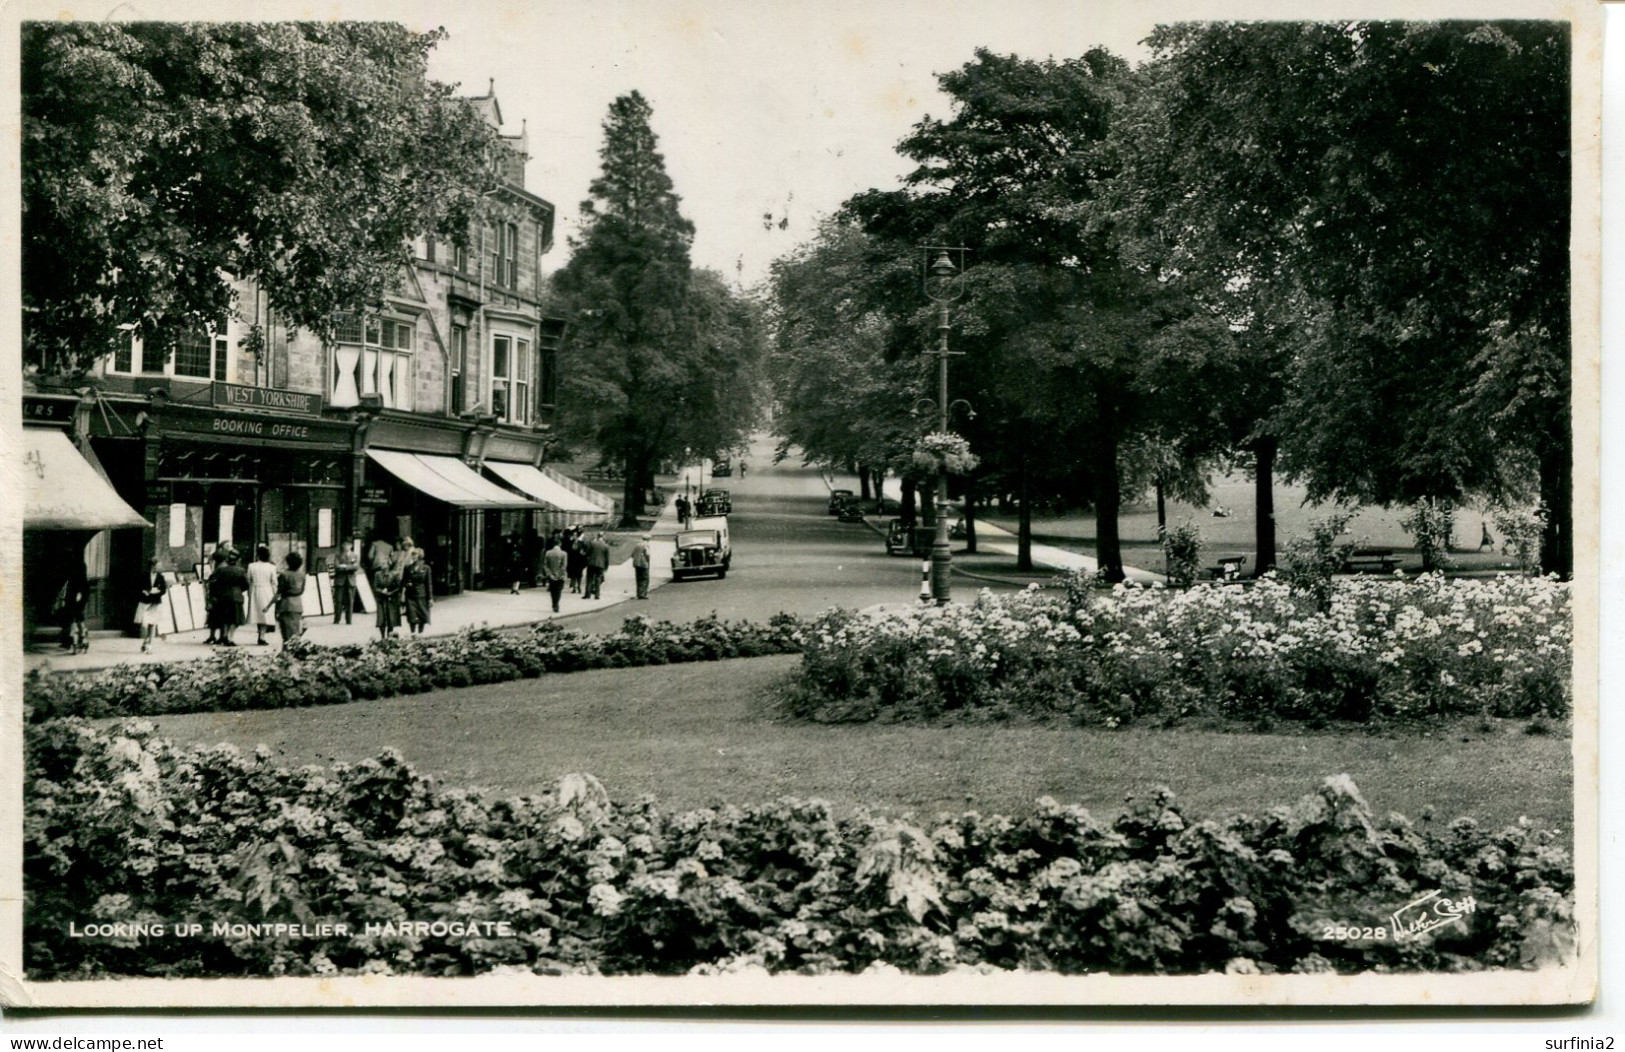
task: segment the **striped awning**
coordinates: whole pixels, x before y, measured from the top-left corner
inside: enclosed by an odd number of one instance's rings
[[[530,464],[486,461],[484,467],[521,492],[546,505],[553,511],[604,515],[609,514],[607,509],[576,493]]]
[[[542,508],[539,503],[513,493],[482,476],[455,457],[388,450],[368,449],[368,457],[407,485],[432,498],[457,507],[472,509],[524,510]]]

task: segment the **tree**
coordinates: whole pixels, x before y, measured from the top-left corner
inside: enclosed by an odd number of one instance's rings
[[[886,345],[894,321],[888,295],[893,285],[912,281],[911,252],[881,245],[849,219],[825,220],[811,244],[773,262],[771,277],[771,314],[774,333],[771,372],[779,411],[776,422],[784,453],[793,445],[800,448],[805,459],[837,470],[856,465],[865,479],[908,453],[920,429],[910,410],[924,386],[918,368],[900,367],[887,359]]]
[[[937,240],[968,245],[977,259],[956,340],[987,427],[976,449],[992,466],[1014,476],[1024,494],[1035,478],[1050,481],[1095,505],[1098,561],[1109,580],[1124,577],[1117,520],[1123,498],[1122,455],[1136,433],[1175,419],[1174,398],[1199,386],[1193,375],[1171,385],[1163,374],[1206,365],[1183,354],[1190,342],[1223,343],[1224,325],[1124,252],[1113,204],[1105,192],[1119,163],[1112,127],[1128,109],[1138,84],[1126,63],[1100,48],[1075,59],[1034,61],[977,50],[974,61],[939,78],[955,105],[951,119],[924,118],[898,150],[918,163],[903,192],[863,195],[848,204],[870,231],[901,241]],[[1030,565],[1030,500],[1022,499],[1021,563]],[[909,340],[923,348],[920,316]]]
[[[273,308],[299,327],[326,334],[335,311],[376,304],[402,278],[410,239],[427,231],[461,243],[496,178],[492,152],[501,148],[494,132],[469,108],[452,102],[450,88],[426,79],[426,57],[441,36],[382,23],[33,23],[22,25],[23,294],[25,362],[45,373],[77,374],[110,350],[126,326],[160,347],[180,332],[217,322],[233,309],[233,277],[254,279]]]
[[[683,215],[651,125],[652,107],[635,91],[614,101],[605,120],[600,172],[582,206],[582,232],[571,240],[572,256],[552,281],[563,312],[574,319],[571,355],[562,368],[566,399],[562,423],[567,432],[623,460],[625,475],[623,523],[634,525],[657,463],[690,450],[707,453],[734,445],[754,422],[755,372],[762,353],[756,310],[735,296],[716,274],[696,279],[688,255],[695,228]]]
[[[1256,365],[1234,429],[1266,447],[1278,443],[1284,469],[1307,484],[1312,498],[1391,504],[1468,495],[1519,496],[1535,487],[1551,511],[1545,567],[1571,570],[1568,283],[1568,29],[1562,22],[1351,23],[1179,24],[1152,34],[1154,88],[1136,126],[1132,192],[1151,222],[1165,267],[1231,316]]]

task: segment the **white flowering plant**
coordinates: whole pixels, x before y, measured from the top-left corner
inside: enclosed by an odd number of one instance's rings
[[[912,453],[912,465],[919,474],[928,475],[944,469],[951,474],[968,474],[978,466],[980,460],[971,452],[968,440],[953,432],[938,431],[928,433],[919,440]]]

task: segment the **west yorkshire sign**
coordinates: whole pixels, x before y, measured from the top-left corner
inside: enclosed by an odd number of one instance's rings
[[[269,388],[252,387],[221,382],[213,384],[213,405],[238,409],[260,410],[314,416],[320,414],[321,404],[319,395]]]

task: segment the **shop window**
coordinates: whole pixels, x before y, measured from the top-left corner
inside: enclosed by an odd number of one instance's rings
[[[338,319],[331,357],[331,375],[328,396],[329,405],[339,408],[357,405],[362,396],[377,395],[385,408],[410,410],[413,405],[412,351],[415,340],[415,329],[411,323],[389,318],[345,314]]]

